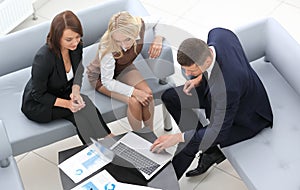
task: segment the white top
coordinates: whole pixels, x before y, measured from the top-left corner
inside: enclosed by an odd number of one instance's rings
[[[71,68],[69,72],[66,72],[67,80],[70,81],[74,76],[73,70],[71,66]]]
[[[113,79],[115,67],[115,61],[112,54],[110,53],[111,54],[107,54],[102,58],[100,66],[101,74],[101,83],[110,91],[125,95],[129,97],[131,97],[132,93],[133,93],[134,87],[121,82],[117,80]],[[150,29],[152,30],[154,27],[155,31],[155,35],[159,35],[158,24],[160,19],[156,17],[142,17],[143,20],[145,24],[145,32]],[[101,56],[99,51],[99,53],[99,60]]]

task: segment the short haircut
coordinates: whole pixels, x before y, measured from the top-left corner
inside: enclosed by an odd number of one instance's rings
[[[177,52],[177,59],[178,63],[182,66],[190,66],[194,64],[196,64],[200,66],[202,66],[207,58],[207,57],[211,56],[211,54],[208,45],[203,41],[197,38],[187,38],[189,39],[185,39],[180,45]]]
[[[60,47],[61,49],[60,41],[62,37],[63,33],[65,29],[69,29],[77,33],[82,37],[83,35],[83,31],[82,26],[79,19],[78,18],[72,11],[67,10],[67,11],[62,12],[55,16],[51,23],[50,30],[50,31],[47,36],[47,43],[51,51],[53,51],[56,55],[60,56]]]

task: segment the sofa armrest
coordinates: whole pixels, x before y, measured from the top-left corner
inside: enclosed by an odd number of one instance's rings
[[[3,121],[0,120],[0,181],[1,189],[9,189],[20,190],[24,190],[24,188],[19,172],[17,164],[12,154],[12,150],[10,142],[9,142],[5,127]]]
[[[171,47],[167,41],[165,39],[163,42],[163,47],[161,53],[159,57],[155,59],[152,59],[146,58],[147,63],[152,72],[153,72],[154,76],[163,81],[169,76],[175,73],[174,66],[173,55]],[[143,55],[143,57],[146,57],[146,55]],[[147,44],[148,46],[151,44]]]
[[[9,157],[12,155],[12,151],[10,143],[8,139],[6,131],[4,125],[4,124],[0,119],[0,167],[3,168],[8,167],[10,163],[9,161]]]
[[[251,62],[265,56],[266,46],[267,42],[266,41],[266,25],[267,19],[262,19],[246,25],[240,27],[234,30],[235,33],[238,37],[242,45],[249,62]]]
[[[298,68],[300,60],[300,45],[275,19],[271,18],[265,18],[260,20],[244,26],[237,29],[235,31],[245,51],[247,57],[250,62],[265,56],[265,60],[271,63],[278,71],[297,92],[300,96],[300,84],[299,86],[300,77],[298,69],[294,68]]]

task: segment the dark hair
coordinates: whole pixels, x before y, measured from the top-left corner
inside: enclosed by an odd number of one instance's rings
[[[197,38],[189,38],[185,40],[184,40],[179,47],[177,53],[177,59],[178,63],[182,66],[190,66],[194,64],[196,64],[200,66],[203,65],[207,57],[211,56],[208,46],[205,42]]]
[[[82,38],[83,34],[83,30],[80,21],[76,15],[71,11],[67,10],[56,15],[52,21],[50,28],[50,31],[47,36],[47,43],[51,51],[53,51],[56,55],[60,55],[60,41],[62,37],[63,33],[65,29],[70,29],[75,32],[79,34]]]

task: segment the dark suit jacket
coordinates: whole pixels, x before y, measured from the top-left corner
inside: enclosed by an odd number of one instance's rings
[[[82,62],[82,46],[80,43],[75,51],[70,51],[70,55],[74,77],[71,81],[67,81],[66,73],[63,62],[62,57],[58,57],[49,49],[47,45],[42,46],[38,51],[34,59],[31,72],[31,77],[26,86],[24,90],[23,97],[22,106],[21,110],[29,119],[40,122],[47,122],[51,121],[52,117],[52,110],[57,97],[65,99],[70,99],[69,95],[71,94],[72,88],[73,83],[81,86],[83,69]]]
[[[236,35],[232,32],[226,29],[220,28],[215,28],[209,32],[207,44],[215,48],[216,52],[216,62],[208,82],[204,79],[196,89],[200,95],[200,103],[206,110],[206,114],[210,120],[209,126],[200,129],[196,131],[196,137],[201,139],[206,136],[205,141],[212,141],[207,143],[214,143],[219,144],[223,147],[251,137],[252,134],[239,134],[234,134],[237,136],[236,140],[229,139],[234,131],[244,131],[238,128],[247,128],[255,134],[262,130],[264,127],[272,126],[273,116],[269,100],[265,89],[261,81],[256,73],[251,67],[247,59],[240,43]],[[187,138],[191,138],[193,132],[190,131],[185,134]]]

